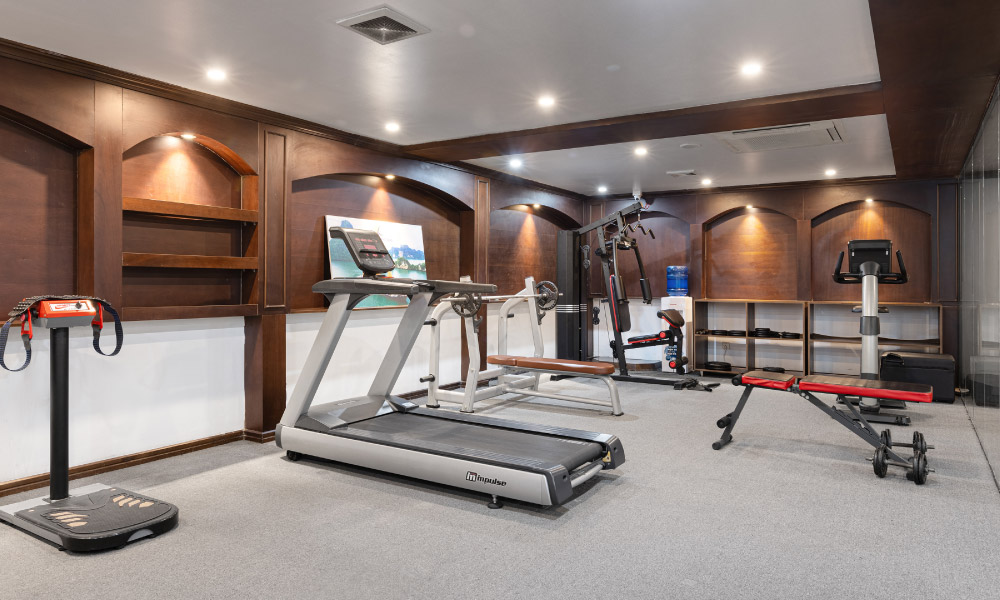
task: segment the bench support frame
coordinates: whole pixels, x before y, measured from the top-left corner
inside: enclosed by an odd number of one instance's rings
[[[623,415],[617,385],[611,376],[532,368],[502,366],[480,370],[481,358],[476,328],[472,317],[463,317],[463,325],[469,357],[469,364],[463,388],[459,390],[445,390],[440,388],[440,358],[441,318],[453,313],[449,303],[440,303],[432,312],[427,324],[432,330],[428,392],[426,406],[430,408],[439,408],[442,401],[461,404],[461,412],[474,413],[475,402],[506,394],[513,393],[609,407],[615,416]],[[507,354],[508,340],[508,322],[516,316],[515,309],[523,306],[530,325],[533,345],[533,357],[540,358],[544,356],[544,345],[540,322],[534,278],[528,277],[522,290],[504,301],[497,316],[498,354]],[[592,399],[538,390],[542,374],[601,379],[609,388],[609,400]],[[485,385],[480,384],[492,380],[496,382]]]
[[[883,445],[880,435],[851,402],[845,402],[851,416],[833,406],[828,405],[809,391],[800,390],[796,384],[787,390],[795,393],[806,400],[876,449]],[[736,408],[731,414],[724,417],[728,422],[719,440],[713,444],[713,448],[718,450],[732,442],[732,432],[753,390],[757,388],[769,389],[779,391],[772,388],[750,384],[739,384],[746,386]],[[887,448],[888,457],[898,462],[909,462],[890,448]],[[842,395],[838,395],[838,400],[844,399]]]

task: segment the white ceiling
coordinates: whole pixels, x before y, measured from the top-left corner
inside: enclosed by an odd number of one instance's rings
[[[509,166],[510,157],[496,157],[466,161],[588,195],[596,195],[598,186],[608,186],[608,194],[702,188],[702,178],[712,178],[712,187],[751,185],[824,179],[826,168],[836,169],[836,179],[895,174],[887,125],[884,114],[838,120],[838,130],[843,134],[844,142],[832,145],[736,154],[711,134],[524,154],[516,156],[524,163],[516,169]],[[697,176],[673,177],[666,172],[695,169]],[[637,157],[633,150],[639,146],[647,147],[648,155]],[[682,149],[680,144],[700,144],[696,149]]]
[[[0,36],[13,40],[396,143],[408,144],[879,80],[868,3],[864,0],[436,0],[390,0],[390,5],[431,29],[431,33],[383,47],[335,24],[336,20],[376,6],[380,0],[90,0],[0,0]],[[751,58],[764,64],[763,74],[751,80],[738,75],[738,65]],[[230,77],[220,84],[205,78],[208,67],[223,67]],[[554,94],[558,104],[547,112],[535,104],[542,93]],[[387,133],[383,124],[393,119],[403,126],[397,134]]]

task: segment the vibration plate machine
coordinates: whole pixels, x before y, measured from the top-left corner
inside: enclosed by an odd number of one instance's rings
[[[49,328],[51,337],[50,358],[50,484],[48,496],[0,506],[0,520],[69,551],[79,552],[104,550],[121,547],[131,542],[168,531],[178,524],[178,509],[174,505],[120,488],[99,484],[93,484],[69,490],[69,327],[90,325],[93,331],[93,348],[101,355],[116,356],[122,347],[123,333],[119,317],[110,304],[100,299],[82,296],[41,296],[25,299],[16,306],[0,330],[0,367],[13,372],[24,370],[31,362],[31,342],[34,326]],[[4,353],[11,326],[18,321],[26,357],[19,368],[9,368],[4,361]],[[102,352],[99,341],[105,311],[115,320],[116,348],[109,353]]]
[[[313,291],[325,295],[330,305],[275,434],[277,445],[286,451],[289,460],[296,461],[307,455],[484,493],[492,496],[491,508],[500,508],[500,496],[541,505],[559,505],[573,496],[573,489],[605,469],[614,469],[625,461],[621,442],[613,435],[532,424],[421,407],[390,394],[435,302],[453,295],[464,296],[464,301],[475,305],[482,295],[496,293],[495,285],[458,281],[417,280],[380,277],[396,265],[377,232],[331,227],[331,240],[341,240],[364,276],[359,278],[336,278],[314,284]],[[372,294],[405,295],[410,301],[366,395],[317,405],[312,402],[353,309],[362,300]]]

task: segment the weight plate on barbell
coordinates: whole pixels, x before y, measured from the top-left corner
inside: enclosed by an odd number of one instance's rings
[[[537,301],[537,305],[540,310],[547,311],[552,310],[557,305],[559,293],[557,286],[553,282],[545,280],[536,284]]]

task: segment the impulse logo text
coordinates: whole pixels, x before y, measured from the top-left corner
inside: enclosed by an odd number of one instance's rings
[[[506,486],[507,482],[499,480],[499,479],[483,477],[472,471],[466,473],[466,478],[468,481],[472,481],[491,484],[501,486]]]

